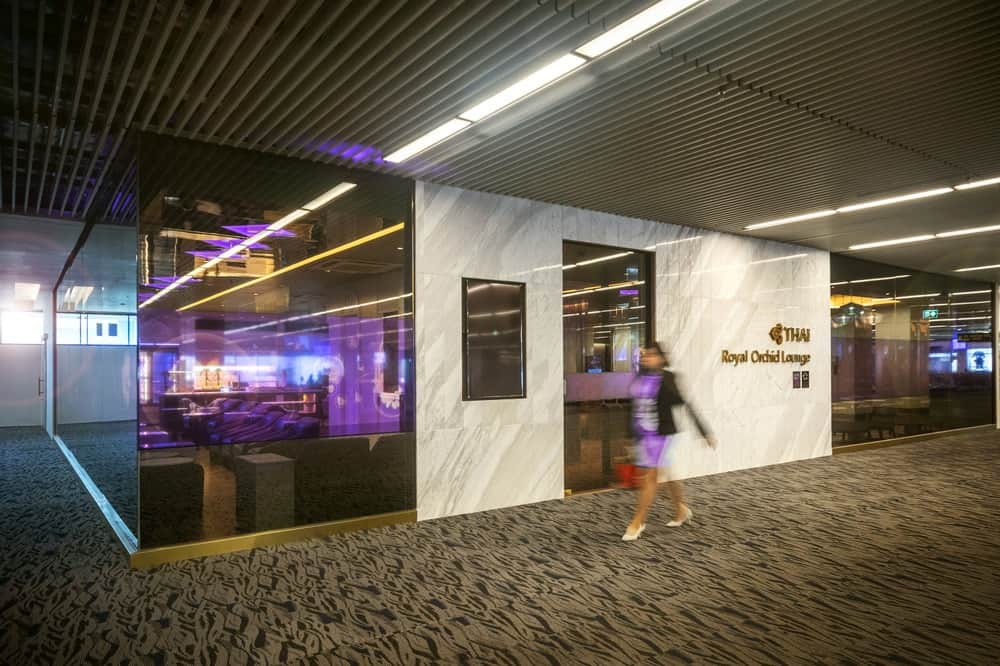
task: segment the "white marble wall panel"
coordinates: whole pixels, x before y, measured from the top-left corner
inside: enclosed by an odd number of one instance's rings
[[[655,298],[657,338],[667,343],[691,399],[720,439],[718,450],[707,450],[689,431],[678,437],[672,460],[676,474],[688,477],[830,454],[830,402],[829,259],[827,253],[796,246],[420,183],[416,184],[415,233],[417,383],[417,507],[420,520],[557,498],[563,495],[562,334],[562,243],[564,239],[626,248],[656,250]],[[527,399],[463,402],[461,398],[461,277],[513,280],[527,283]],[[785,350],[812,353],[810,390],[794,390],[789,365],[724,366],[720,350],[772,349],[767,331],[777,322],[812,329],[811,343],[789,343]]]

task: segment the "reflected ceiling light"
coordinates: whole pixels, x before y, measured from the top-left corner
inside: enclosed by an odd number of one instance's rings
[[[895,297],[900,300],[909,299],[913,299],[926,298],[940,296],[940,292],[933,293],[910,295],[899,295]]]
[[[311,211],[299,208],[287,214],[278,220],[268,225],[265,230],[271,232],[280,230],[292,222],[308,214]]]
[[[849,250],[861,250],[889,246],[912,243],[935,239],[935,237],[932,233],[903,238],[858,244],[849,246]]]
[[[265,275],[234,286],[179,308],[178,311],[185,311],[216,299],[300,268],[367,243],[403,230],[405,223],[401,222],[395,225],[343,244]],[[152,299],[146,301],[144,305],[148,304]],[[164,292],[160,291],[157,296]]]
[[[395,296],[344,306],[329,309],[280,319],[276,320],[225,331],[225,335],[249,331],[273,326],[279,323],[284,323],[297,321],[318,316],[321,316],[358,309],[365,307],[381,304],[411,297],[413,294],[410,292]]]
[[[830,286],[836,286],[849,284],[849,281],[842,281],[840,282],[836,282],[830,283]]]
[[[986,290],[974,290],[970,291],[950,292],[948,296],[970,295],[987,294],[992,292],[988,289]]]
[[[14,301],[35,301],[39,292],[41,284],[36,283],[30,283],[14,282]]]
[[[837,209],[837,213],[843,213],[870,208],[936,196],[946,194],[954,190],[950,187],[943,187],[914,193],[859,203],[843,207]]]
[[[699,235],[696,236],[668,241],[659,242],[653,245],[647,246],[643,250],[654,250],[658,247],[699,240],[703,237]]]
[[[941,238],[966,235],[979,233],[983,233],[996,231],[1000,231],[1000,225],[992,225],[988,226],[969,228],[952,231],[937,233],[936,237]]]
[[[475,122],[479,121],[535,92],[571,72],[586,63],[586,59],[577,55],[567,54],[553,62],[535,71],[496,94],[468,110],[459,114],[459,119]]]
[[[662,0],[602,34],[578,48],[575,51],[589,58],[596,58],[632,40],[665,22],[684,10],[698,3],[701,0]]]
[[[868,278],[855,280],[851,280],[846,283],[850,284],[867,283],[887,280],[902,279],[912,277],[908,274],[901,274],[903,275],[887,276],[886,277]]]
[[[989,300],[981,300],[979,301],[960,301],[947,303],[934,303],[928,304],[932,307],[938,306],[943,307],[949,307],[970,305],[989,304],[992,302]]]
[[[970,267],[955,269],[955,272],[964,272],[984,270],[1000,269],[1000,264],[995,264],[991,265],[986,265],[982,266]]]
[[[990,320],[993,318],[989,316],[979,316],[975,317],[966,317],[944,318],[939,318],[935,321],[975,321]]]
[[[561,269],[566,270],[581,266],[589,265],[627,256],[634,254],[631,250],[625,252],[617,253],[579,262],[572,264],[563,265]]]
[[[435,145],[468,127],[472,122],[458,118],[454,118],[412,142],[385,157],[385,162],[396,163],[402,162],[419,153]]]
[[[809,255],[805,253],[801,253],[797,254],[789,255],[784,256],[766,259],[751,261],[748,265],[754,265],[758,264],[775,262],[807,257]]]
[[[765,222],[753,224],[746,226],[744,230],[754,230],[788,224],[808,220],[831,216],[837,213],[838,210],[828,209],[781,219]]]
[[[343,182],[301,207],[308,211],[315,211],[324,206],[333,200],[343,195],[357,187],[357,183]]]
[[[976,181],[960,184],[955,186],[955,189],[960,190],[973,189],[996,184],[1000,184],[1000,177],[997,177],[988,179]]]
[[[568,290],[563,292],[563,298],[571,297],[586,294],[600,292],[645,284],[645,281],[632,281],[614,284],[604,287],[591,287],[575,290]]]

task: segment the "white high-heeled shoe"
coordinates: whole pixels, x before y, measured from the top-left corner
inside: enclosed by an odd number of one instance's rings
[[[644,522],[634,533],[626,532],[622,537],[622,541],[629,542],[637,540],[642,533],[646,529],[646,525]]]
[[[679,527],[688,522],[692,519],[693,513],[688,506],[684,505],[684,514],[680,520],[675,519],[667,523],[667,526],[672,528]]]

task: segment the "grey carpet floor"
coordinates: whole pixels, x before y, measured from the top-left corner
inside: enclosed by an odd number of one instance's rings
[[[892,448],[695,479],[688,484],[696,522],[678,530],[666,529],[667,509],[661,499],[645,536],[631,545],[618,541],[635,498],[624,490],[161,566],[151,571],[130,571],[108,528],[58,452],[37,430],[0,430],[0,531],[4,556],[0,571],[0,662],[7,664],[484,663],[524,664],[799,663],[995,663],[1000,647],[1000,523],[998,517],[1000,433],[980,432]]]

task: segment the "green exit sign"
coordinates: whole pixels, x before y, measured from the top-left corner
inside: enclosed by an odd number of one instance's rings
[[[940,312],[936,309],[926,309],[922,311],[922,319],[928,320],[931,319],[937,319]]]

